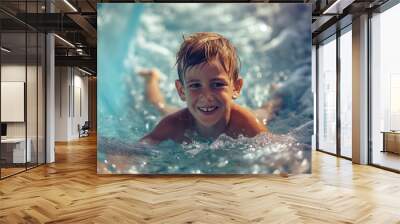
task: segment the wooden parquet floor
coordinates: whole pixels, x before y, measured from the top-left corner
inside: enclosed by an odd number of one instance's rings
[[[313,152],[313,173],[309,175],[301,175],[285,177],[275,176],[256,176],[248,175],[242,176],[172,176],[96,175],[96,141],[94,137],[90,137],[66,144],[56,144],[56,163],[39,167],[24,173],[0,181],[0,223],[214,223],[385,223],[400,223],[400,175],[368,166],[352,165],[351,162],[318,152]]]

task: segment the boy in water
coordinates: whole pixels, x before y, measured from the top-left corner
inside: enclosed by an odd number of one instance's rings
[[[243,83],[243,79],[239,77],[238,57],[235,49],[228,39],[216,33],[203,32],[193,34],[185,39],[177,54],[177,66],[179,79],[174,82],[180,98],[187,103],[187,107],[177,111],[173,107],[166,105],[158,85],[159,74],[156,69],[138,73],[146,78],[146,94],[149,101],[161,112],[168,115],[158,123],[155,129],[140,140],[141,143],[157,144],[165,140],[172,140],[180,143],[184,142],[191,143],[191,135],[195,134],[207,139],[216,139],[219,135],[225,134],[236,139],[240,134],[246,137],[253,137],[263,132],[267,132],[266,126],[257,119],[253,112],[233,102],[240,94]],[[258,114],[264,114],[264,118],[268,120],[280,104],[281,100],[276,100],[266,104],[258,110]]]

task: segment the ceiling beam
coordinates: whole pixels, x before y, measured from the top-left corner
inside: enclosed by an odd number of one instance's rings
[[[90,38],[85,41],[97,42],[97,30],[90,24],[86,18],[79,14],[68,14],[67,16],[83,29]],[[93,44],[95,47],[96,43],[90,43],[93,47]]]
[[[92,71],[96,71],[97,63],[97,61],[95,57],[87,56],[55,56],[55,65],[58,66],[78,66],[90,68]]]
[[[43,32],[53,32],[74,31],[80,31],[83,29],[78,25],[65,14],[59,13],[18,13],[16,16],[18,19],[31,26]]]
[[[325,9],[322,14],[342,14],[344,9],[346,8],[354,2],[356,0],[336,0]]]

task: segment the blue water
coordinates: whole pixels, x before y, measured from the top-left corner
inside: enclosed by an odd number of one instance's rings
[[[99,173],[274,173],[285,172],[298,173],[309,172],[313,111],[313,100],[311,92],[311,8],[303,4],[199,4],[99,4],[98,25],[98,71],[99,130],[98,153]],[[190,145],[179,145],[172,142],[165,142],[157,147],[147,147],[135,145],[136,141],[154,128],[162,116],[144,99],[143,79],[136,74],[142,68],[158,68],[161,72],[161,89],[168,103],[182,107],[186,105],[178,99],[173,82],[177,77],[175,62],[175,54],[182,40],[182,35],[202,31],[217,32],[229,38],[236,47],[241,60],[241,75],[244,80],[243,92],[237,103],[253,109],[260,107],[265,101],[277,95],[283,98],[283,104],[275,118],[267,124],[273,134],[259,136],[253,139],[242,138],[235,140],[223,135],[214,142],[195,142]],[[130,160],[111,162],[113,155],[123,155]],[[272,85],[279,86],[278,90],[272,92]]]

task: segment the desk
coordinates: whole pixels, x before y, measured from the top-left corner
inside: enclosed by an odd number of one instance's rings
[[[398,154],[400,154],[400,131],[385,131],[380,133],[383,133],[383,152],[390,152]]]
[[[29,137],[27,140],[28,144],[27,145],[26,155],[25,152],[25,138],[7,138],[5,139],[1,139],[2,149],[2,155],[3,153],[4,152],[11,151],[12,152],[12,163],[20,163],[31,162],[31,140]],[[9,146],[12,146],[11,150],[9,148]],[[27,158],[27,161],[25,161],[25,158]]]

